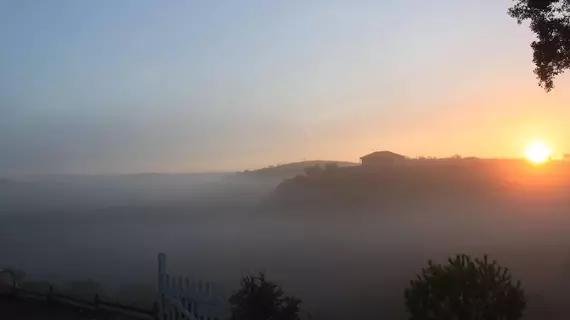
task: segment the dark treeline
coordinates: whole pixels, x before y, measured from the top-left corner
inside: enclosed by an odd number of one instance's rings
[[[284,181],[277,187],[272,199],[278,205],[296,207],[320,207],[324,206],[350,208],[377,208],[382,206],[407,205],[421,205],[426,202],[446,200],[460,201],[469,200],[505,199],[510,196],[524,195],[529,192],[548,192],[555,193],[570,187],[570,161],[555,161],[539,167],[522,160],[492,160],[451,158],[449,159],[421,159],[407,160],[404,164],[373,167],[366,166],[340,167],[333,164],[308,167],[304,173]]]

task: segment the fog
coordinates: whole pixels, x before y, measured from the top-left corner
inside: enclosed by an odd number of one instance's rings
[[[570,266],[570,200],[561,188],[558,192],[523,191],[500,197],[474,198],[470,201],[443,197],[430,202],[412,203],[385,208],[341,208],[332,212],[325,210],[277,207],[262,205],[278,182],[237,179],[231,174],[206,174],[200,175],[90,176],[41,176],[16,178],[2,181],[0,209],[0,267],[12,266],[26,271],[30,278],[60,282],[92,278],[112,291],[129,284],[157,284],[157,253],[167,253],[172,273],[210,279],[223,285],[228,293],[236,288],[242,275],[265,271],[269,278],[283,284],[286,293],[296,295],[304,300],[303,310],[323,319],[377,319],[383,316],[404,319],[403,292],[409,282],[430,259],[441,261],[457,252],[479,256],[487,254],[509,268],[517,279],[521,279],[528,298],[526,319],[543,318],[555,319],[564,317],[564,308],[570,299],[565,297],[570,280],[567,270]]]

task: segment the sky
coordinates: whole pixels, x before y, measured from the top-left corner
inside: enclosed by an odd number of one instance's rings
[[[558,155],[570,151],[570,141],[562,119],[570,119],[570,75],[557,78],[557,89],[547,94],[536,84],[529,44],[534,38],[526,26],[520,26],[506,14],[511,0],[459,1],[455,0],[347,1],[321,0],[262,1],[112,0],[87,1],[63,0],[4,0],[0,4],[0,174],[37,173],[101,173],[218,171],[251,169],[282,163],[313,159],[358,161],[360,156],[378,150],[389,150],[409,156],[439,156],[520,157],[528,140],[543,139]]]

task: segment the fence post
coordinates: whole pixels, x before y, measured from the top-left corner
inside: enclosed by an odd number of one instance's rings
[[[11,272],[12,280],[12,295],[15,296],[17,295],[17,283],[16,274],[15,272]]]
[[[48,289],[48,292],[46,296],[46,300],[48,312],[48,319],[54,319],[55,317],[56,312],[55,309],[56,309],[54,301],[54,290],[53,285],[50,285]]]
[[[165,307],[165,291],[166,287],[165,281],[166,281],[165,277],[167,265],[167,259],[166,254],[162,253],[158,253],[158,275],[159,303],[158,302],[159,319],[162,319],[164,317]]]
[[[53,287],[54,286],[50,285],[48,290],[47,299],[48,304],[50,304],[50,306],[53,302]]]
[[[156,300],[153,304],[153,309],[152,314],[153,312],[153,318],[156,320],[160,320],[160,316],[158,303]]]
[[[99,294],[95,294],[94,300],[94,304],[96,311],[99,307]]]

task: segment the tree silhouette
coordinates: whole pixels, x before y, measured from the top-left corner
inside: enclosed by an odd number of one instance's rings
[[[26,273],[23,271],[15,268],[9,267],[5,268],[0,268],[0,274],[5,274],[9,275],[10,279],[10,283],[9,284],[12,288],[12,290],[16,290],[17,288],[26,277]]]
[[[241,288],[230,297],[229,301],[231,305],[231,320],[300,320],[299,316],[301,300],[292,296],[285,296],[281,286],[267,280],[264,273],[261,273],[257,276],[250,276],[246,277],[241,280]]]
[[[304,168],[305,175],[308,177],[318,177],[322,174],[323,170],[319,165],[315,165],[313,166]]]
[[[544,88],[547,92],[554,88],[554,79],[557,75],[562,74],[565,70],[570,68],[570,0],[515,0],[516,4],[511,7],[508,11],[509,15],[517,20],[520,25],[525,20],[530,20],[530,28],[538,37],[537,41],[532,42],[531,46],[534,52],[533,56],[533,60],[536,66],[534,71],[539,81],[539,85]]]
[[[458,255],[448,260],[447,264],[435,264],[430,261],[428,267],[422,269],[422,273],[414,280],[410,281],[410,286],[405,292],[405,304],[411,320],[438,320],[442,319],[477,320],[519,320],[526,305],[524,293],[519,282],[514,283],[508,269],[502,267],[495,261],[489,262],[486,255],[483,259],[473,259],[466,255]]]

